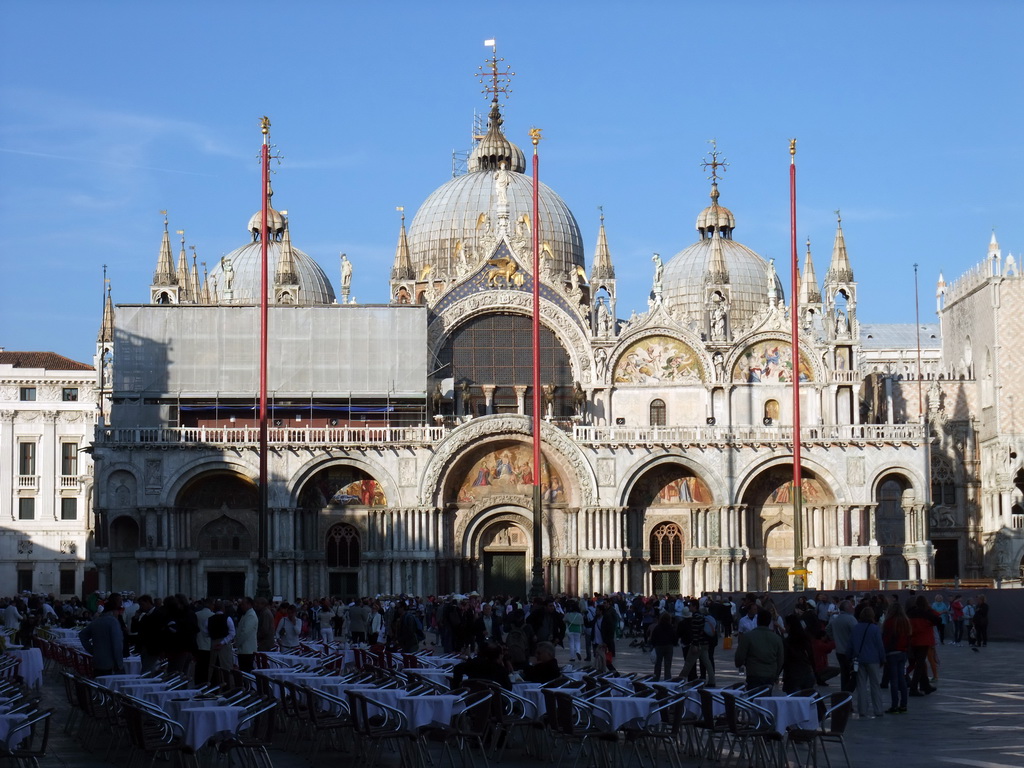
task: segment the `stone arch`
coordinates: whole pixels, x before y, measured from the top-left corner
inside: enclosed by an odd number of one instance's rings
[[[470,516],[456,528],[455,539],[461,558],[478,558],[485,547],[485,535],[499,523],[510,523],[520,528],[529,538],[528,550],[532,550],[533,523],[531,510],[508,500],[499,500],[492,505],[483,505],[473,510]],[[546,526],[542,526],[541,533],[542,549],[546,556],[560,554],[552,550],[552,542],[550,534]]]
[[[197,509],[253,510],[259,507],[259,490],[252,478],[224,469],[219,470],[213,469],[196,476],[182,487],[174,499],[174,506],[178,508]]]
[[[334,460],[326,462],[318,462],[313,470],[305,472],[301,480],[295,483],[291,495],[293,506],[307,512],[319,512],[324,509],[340,510],[350,506],[363,507],[389,507],[389,501],[386,485],[372,473],[358,463],[345,460]]]
[[[686,383],[699,384],[712,380],[713,363],[702,343],[682,333],[663,328],[644,328],[630,334],[620,341],[609,360],[610,381],[616,386],[642,385],[647,383],[660,384],[669,383],[673,384]],[[636,361],[631,363],[630,357],[637,357]],[[644,368],[650,368],[650,373],[644,373]]]
[[[723,504],[727,495],[719,477],[706,472],[706,466],[702,466],[683,454],[671,453],[667,452],[654,458],[646,457],[624,473],[623,481],[616,492],[619,506],[630,506],[630,500],[638,483],[646,474],[659,467],[677,465],[701,481],[710,493],[711,500],[706,502],[693,502],[708,505]]]
[[[872,497],[876,499],[881,482],[890,475],[896,475],[901,477],[906,485],[905,490],[913,490],[916,499],[923,500],[920,490],[925,487],[924,479],[917,470],[904,464],[889,462],[876,468],[869,480],[868,485],[871,489]]]
[[[135,474],[126,467],[117,467],[108,473],[106,482],[103,487],[107,489],[105,502],[108,509],[126,509],[135,507],[139,504],[138,491],[138,479]]]
[[[474,419],[452,431],[437,447],[421,476],[421,506],[443,506],[443,492],[454,482],[453,473],[461,469],[462,460],[468,451],[486,444],[528,438],[532,435],[531,420],[526,417],[511,415],[492,415]],[[566,503],[571,506],[585,506],[593,503],[597,485],[594,471],[578,446],[560,429],[545,423],[540,430],[545,460],[558,470],[565,484]]]
[[[727,378],[736,383],[751,382],[749,364],[744,368],[748,355],[755,356],[762,352],[765,363],[759,367],[771,369],[774,362],[778,362],[784,370],[787,359],[792,370],[791,338],[775,332],[764,332],[750,336],[732,350],[726,361]],[[801,343],[800,349],[801,372],[808,372],[810,381],[825,381],[824,367],[816,355],[810,353],[807,343]],[[775,347],[770,345],[779,346],[778,355],[774,355]],[[775,383],[779,378],[776,376],[770,380]],[[742,375],[743,370],[747,370],[747,376]],[[759,377],[758,381],[765,381]]]
[[[128,553],[133,554],[141,545],[141,529],[137,520],[130,514],[124,514],[116,517],[109,523],[109,548],[111,552]]]
[[[320,456],[311,458],[296,470],[290,479],[288,489],[289,507],[301,507],[300,501],[307,484],[319,473],[326,469],[343,466],[351,467],[367,475],[380,484],[389,506],[395,507],[403,505],[398,482],[383,464],[375,460],[364,451],[356,453],[348,452],[344,455],[337,455],[326,458]]]
[[[439,311],[427,327],[427,341],[429,349],[440,350],[454,331],[466,323],[484,315],[496,313],[511,314],[532,317],[532,295],[526,291],[489,290],[470,294],[463,298],[452,302],[445,302],[434,309]],[[551,331],[561,344],[569,359],[573,379],[586,383],[592,382],[593,375],[590,345],[579,318],[572,316],[549,298],[541,295],[540,310],[542,324]]]
[[[259,473],[258,465],[251,464],[241,457],[247,455],[243,453],[242,456],[234,456],[226,454],[215,457],[201,457],[187,463],[177,469],[173,478],[166,485],[164,491],[164,504],[170,507],[174,506],[182,491],[196,480],[210,473],[231,474],[244,478],[255,486],[258,481]],[[273,506],[283,506],[283,499],[271,498],[268,502]],[[271,494],[279,486],[274,482],[271,486]]]
[[[754,482],[766,471],[779,467],[786,467],[791,476],[792,472],[792,456],[779,456],[761,461],[747,469],[736,485],[736,493],[730,503],[735,504],[743,503]],[[809,473],[827,486],[832,496],[830,503],[844,504],[849,495],[846,490],[845,485],[827,468],[815,461],[802,456],[801,465],[804,473],[802,477]]]

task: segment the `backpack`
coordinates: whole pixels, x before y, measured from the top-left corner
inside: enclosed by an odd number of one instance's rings
[[[207,630],[211,640],[222,640],[228,636],[228,620],[226,615],[222,613],[216,613],[209,617],[207,625]]]

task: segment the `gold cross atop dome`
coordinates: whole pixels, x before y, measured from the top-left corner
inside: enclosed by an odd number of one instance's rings
[[[499,93],[504,95],[507,99],[511,91],[510,84],[515,72],[510,71],[510,66],[506,65],[503,71],[499,70],[499,64],[504,62],[504,58],[497,57],[495,40],[486,40],[484,45],[489,45],[492,50],[492,57],[485,61],[485,65],[478,68],[478,72],[476,76],[484,87],[481,92],[485,94],[491,94],[491,100],[497,102]]]
[[[701,164],[702,169],[707,170],[710,168],[711,173],[707,178],[716,184],[720,176],[719,168],[723,174],[729,163],[719,160],[719,154],[717,147],[716,140],[713,139],[708,142],[712,147],[711,151],[708,156],[711,159],[705,159]]]

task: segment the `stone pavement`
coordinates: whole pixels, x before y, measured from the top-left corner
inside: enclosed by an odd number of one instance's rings
[[[908,714],[850,722],[845,740],[855,768],[898,766],[902,768],[935,768],[943,766],[967,766],[971,768],[1019,768],[1024,765],[1024,675],[1019,666],[1024,655],[1024,642],[999,642],[973,653],[968,647],[943,646],[940,650],[940,676],[937,694],[911,699]],[[58,677],[47,673],[43,695],[44,705],[57,707],[48,756],[41,762],[41,768],[94,768],[111,765],[102,761],[101,756],[84,751],[78,741],[62,732],[68,708]],[[621,672],[650,672],[651,666],[646,653],[626,647],[628,640],[622,640],[616,663]],[[270,752],[276,768],[309,768],[308,760],[275,747]],[[731,653],[717,649],[718,683],[726,685],[739,679],[731,663]],[[537,768],[541,763],[509,750],[501,766]],[[325,752],[317,760],[318,767],[328,768],[349,755]],[[677,655],[673,670],[679,671],[682,659]],[[398,761],[384,759],[378,764],[392,766]],[[883,700],[888,708],[888,691],[883,690]],[[696,766],[696,759],[685,762]]]

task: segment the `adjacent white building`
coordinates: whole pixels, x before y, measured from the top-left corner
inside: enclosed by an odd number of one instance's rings
[[[93,367],[51,352],[9,351],[0,348],[0,583],[7,594],[16,590],[67,596],[82,593],[92,522],[93,469],[91,451],[97,412],[97,372]]]

